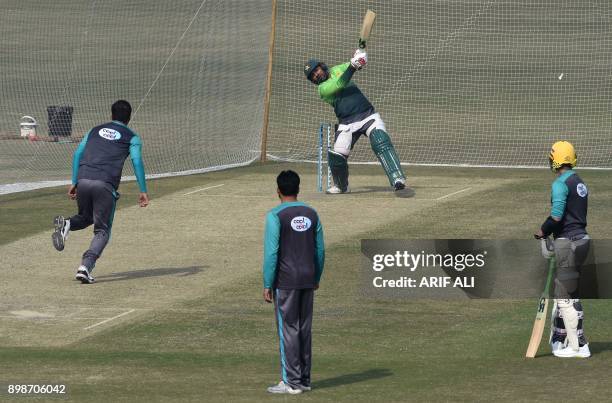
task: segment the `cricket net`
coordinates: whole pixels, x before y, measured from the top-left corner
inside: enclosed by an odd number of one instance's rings
[[[72,155],[81,137],[93,126],[110,120],[110,106],[116,99],[127,99],[133,106],[132,128],[143,138],[143,155],[147,173],[160,175],[197,172],[249,163],[259,157],[271,16],[271,0],[142,0],[126,1],[110,0],[70,1],[3,0],[0,16],[0,46],[2,78],[0,82],[0,185],[69,179]],[[20,137],[20,119],[24,114],[34,117],[37,122],[35,142]],[[59,131],[52,132],[54,115],[46,109],[53,106],[68,109]],[[123,174],[132,175],[129,162]]]
[[[267,150],[269,157],[284,160],[316,160],[319,122],[334,122],[333,109],[319,99],[314,85],[306,80],[303,73],[304,62],[313,56],[331,65],[347,62],[356,46],[363,16],[368,7],[378,14],[368,45],[369,65],[354,75],[355,81],[381,114],[403,163],[487,166],[545,166],[550,145],[559,139],[575,143],[581,167],[612,168],[612,139],[610,117],[610,84],[612,52],[612,3],[605,1],[578,2],[569,0],[520,0],[502,1],[482,0],[392,1],[335,0],[314,5],[310,2],[279,0],[278,5],[270,120]],[[375,158],[366,140],[360,140],[350,158],[351,162],[373,162]]]

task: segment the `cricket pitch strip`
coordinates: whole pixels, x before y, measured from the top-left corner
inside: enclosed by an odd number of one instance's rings
[[[4,274],[0,289],[0,323],[3,330],[0,341],[3,346],[60,346],[69,344],[108,328],[137,320],[157,310],[172,309],[182,302],[201,297],[217,287],[261,270],[263,220],[266,211],[277,204],[274,175],[241,173],[220,182],[210,182],[156,199],[154,193],[151,205],[145,209],[129,206],[119,209],[115,217],[112,239],[93,272],[96,284],[83,285],[73,279],[82,254],[91,239],[91,230],[70,233],[65,251],[59,253],[54,250],[50,239],[53,213],[49,215],[50,230],[0,246]],[[409,178],[413,193],[406,198],[398,197],[388,189],[383,173],[370,169],[364,169],[377,174],[362,174],[351,176],[353,193],[339,196],[324,195],[316,192],[316,174],[303,172],[301,200],[311,204],[320,214],[325,230],[326,245],[330,246],[405,217],[414,215],[436,204],[444,203],[450,206],[459,199],[473,197],[480,192],[489,191],[510,181],[458,178],[434,178],[423,176]],[[72,211],[58,211],[57,214],[70,215]],[[121,199],[120,203],[126,204],[134,201]]]

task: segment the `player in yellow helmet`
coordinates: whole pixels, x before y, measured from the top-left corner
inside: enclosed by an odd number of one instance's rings
[[[554,241],[554,252],[557,264],[551,338],[550,343],[555,356],[564,358],[573,357],[589,357],[590,353],[587,341],[584,335],[583,326],[584,313],[578,294],[578,284],[580,273],[580,268],[587,256],[590,244],[590,239],[587,230],[588,187],[573,169],[577,163],[577,157],[573,145],[566,141],[558,141],[552,145],[549,157],[549,164],[556,177],[552,185],[551,200],[551,213],[534,237],[543,238],[553,235]]]
[[[556,172],[560,169],[565,165],[571,169],[575,167],[577,163],[577,158],[575,150],[573,145],[566,141],[559,141],[554,143],[552,147],[549,156],[549,163],[552,170]]]

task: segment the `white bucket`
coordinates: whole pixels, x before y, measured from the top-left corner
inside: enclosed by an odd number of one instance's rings
[[[37,124],[36,120],[32,117],[26,115],[21,118],[20,129],[20,133],[21,137],[32,138],[36,137],[36,130]]]

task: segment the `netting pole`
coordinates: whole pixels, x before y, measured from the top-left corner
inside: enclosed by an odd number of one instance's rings
[[[260,161],[265,163],[267,155],[267,139],[269,120],[269,110],[271,86],[273,56],[275,36],[276,20],[276,10],[277,0],[272,0],[272,5],[271,28],[269,41],[268,62],[268,66],[266,82],[266,86],[264,100],[264,111],[262,132],[261,139],[261,150]]]
[[[324,147],[323,138],[323,123],[321,123],[319,128],[318,145],[318,154],[317,177],[317,190],[322,193],[323,190],[323,145]]]

